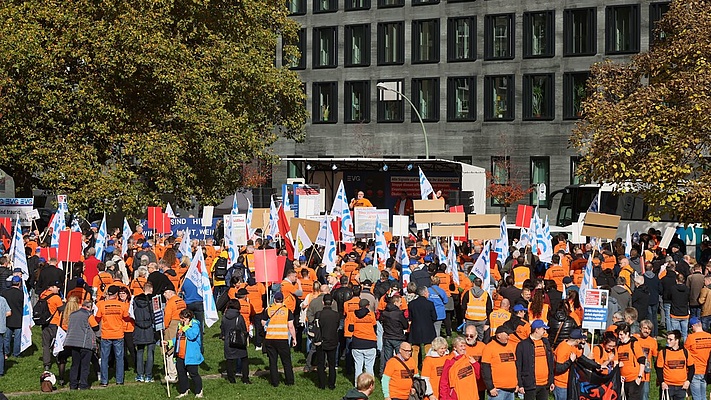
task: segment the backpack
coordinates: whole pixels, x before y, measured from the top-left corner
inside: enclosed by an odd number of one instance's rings
[[[227,259],[219,256],[214,266],[213,279],[221,281],[225,280],[228,268],[228,263]]]
[[[235,325],[228,333],[228,343],[229,347],[233,348],[242,349],[246,349],[248,344],[248,335],[246,331],[237,329],[238,323],[240,318],[243,318],[239,314],[235,321]]]
[[[308,324],[308,335],[311,340],[313,345],[317,346],[321,345],[323,341],[323,337],[322,332],[320,326],[320,316],[321,312],[320,311],[315,314],[314,321],[310,321]]]
[[[49,308],[48,299],[54,296],[58,296],[58,294],[49,294],[51,295],[39,299],[35,305],[33,309],[33,320],[36,325],[45,326],[49,325],[50,322],[56,313],[57,312],[51,313]]]

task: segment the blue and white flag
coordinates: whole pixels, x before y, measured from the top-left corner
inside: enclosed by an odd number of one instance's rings
[[[190,234],[190,229],[185,229],[181,241],[178,251],[184,256],[186,256],[192,259],[191,239]]]
[[[317,245],[326,247],[328,239],[328,234],[330,227],[329,215],[320,221],[320,225],[318,234],[315,243]]]
[[[274,239],[279,232],[278,225],[279,218],[278,209],[275,202],[273,194],[271,197],[270,207],[269,222],[268,230],[267,234],[272,236]]]
[[[166,204],[165,214],[167,214],[169,218],[176,218],[176,216],[169,202]]]
[[[205,262],[201,247],[198,247],[197,251],[185,276],[185,279],[190,280],[196,287],[199,295],[202,297],[204,313],[205,323],[207,327],[211,327],[214,323],[218,321],[218,314],[216,308],[215,302],[211,288],[210,281],[208,273],[208,269]]]
[[[506,217],[504,216],[501,221],[500,226],[500,238],[496,242],[495,247],[495,251],[498,255],[498,259],[501,261],[502,265],[506,262],[506,260],[509,256],[509,241],[506,221]]]
[[[64,210],[60,207],[55,214],[52,222],[52,226],[53,230],[51,238],[51,248],[59,248],[59,233],[66,228],[66,222]]]
[[[548,225],[548,220],[546,215],[546,219],[544,224],[538,227],[539,228],[536,234],[537,246],[540,252],[539,256],[539,260],[546,263],[551,263],[552,259],[553,251],[550,233]]]
[[[341,218],[341,242],[354,242],[354,234],[353,223],[343,182],[341,181],[338,188],[331,211],[331,215]]]
[[[585,267],[583,275],[583,279],[579,289],[580,299],[580,303],[584,305],[585,294],[587,289],[593,289],[593,268],[592,257],[590,257]]]
[[[528,232],[528,237],[530,242],[532,254],[538,256],[538,237],[539,225],[542,223],[538,215],[537,208],[536,208],[532,217],[530,226]]]
[[[628,259],[630,258],[630,251],[632,248],[632,237],[629,224],[627,224],[626,234],[625,241],[625,254]]]
[[[403,237],[400,237],[400,239],[397,250],[395,260],[396,262],[400,263],[403,268],[403,271],[405,266],[409,266],[410,260],[406,250]]]
[[[16,223],[13,238],[13,242],[11,246],[11,253],[13,260],[13,268],[20,268],[22,272],[23,303],[22,322],[20,342],[21,344],[20,349],[21,353],[32,345],[32,327],[34,323],[32,318],[33,310],[31,298],[27,290],[26,281],[29,278],[28,267],[20,222],[18,217]]]
[[[459,286],[459,270],[457,265],[457,261],[455,244],[453,236],[451,236],[450,239],[447,260],[447,273],[450,273],[454,282]]]
[[[420,167],[418,167],[419,173],[419,179],[421,194],[421,198],[422,200],[426,200],[430,194],[434,193],[433,187],[432,186]]]
[[[373,264],[377,267],[378,263],[378,259],[383,261],[387,260],[388,249],[387,244],[384,233],[382,224],[378,216],[376,214],[375,233],[375,249],[373,259]]]
[[[484,245],[480,255],[475,262],[470,273],[482,279],[482,289],[488,292],[490,287],[490,261],[491,257],[490,252],[490,243],[488,240]]]
[[[107,229],[106,226],[106,214],[104,213],[102,221],[99,229],[97,234],[95,247],[96,253],[96,258],[103,261],[104,252],[106,244]]]
[[[438,258],[440,264],[444,263],[448,263],[447,257],[445,254],[440,241],[438,238],[435,242],[436,246],[435,247],[436,255]]]
[[[236,191],[233,197],[233,200],[231,212],[232,215],[236,215],[239,214],[237,196],[237,194]],[[273,196],[272,198],[272,203],[273,201]]]
[[[71,224],[71,231],[83,233],[78,218],[73,218]]]
[[[337,259],[337,252],[335,239],[333,234],[331,230],[331,225],[327,220],[326,224],[326,241],[324,253],[323,258],[323,262],[326,267],[326,270],[329,274],[333,272],[335,268]]]
[[[253,207],[251,202],[247,197],[248,207],[248,208],[246,216],[246,223],[248,234],[248,239],[251,239],[254,232],[251,227],[252,226],[253,212]],[[234,208],[234,203],[233,206]]]
[[[525,228],[520,228],[520,236],[519,240],[516,245],[517,250],[518,249],[522,249],[526,247],[531,242],[529,234],[529,230]]]
[[[122,232],[122,255],[124,256],[128,253],[129,243],[131,238],[133,234],[132,230],[126,218],[124,218]]]
[[[598,194],[596,194],[588,208],[587,212],[599,213],[599,199]]]
[[[224,227],[224,242],[228,252],[228,259],[232,262],[236,262],[239,255],[237,251],[237,247],[235,244],[235,239],[233,236],[233,216],[238,214],[230,214],[228,215],[223,215]]]

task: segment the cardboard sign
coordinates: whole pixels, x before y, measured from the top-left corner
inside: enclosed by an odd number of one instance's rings
[[[618,227],[621,217],[618,215],[605,214],[588,212],[585,216],[581,233],[582,235],[615,240]]]
[[[453,236],[457,237],[466,236],[466,230],[465,225],[432,225],[430,231],[430,236],[441,237],[446,237]]]
[[[269,208],[253,208],[253,214],[250,229],[264,229],[268,227],[269,221],[269,212],[270,212]]]
[[[444,198],[429,200],[413,200],[414,212],[424,211],[443,211],[445,208]]]
[[[65,230],[60,232],[59,233],[59,244],[57,258],[58,260],[66,262],[77,262],[81,261],[82,251],[82,232],[74,232]]]
[[[157,226],[161,224],[163,211],[161,207],[148,207],[148,229],[154,230]]]
[[[518,205],[516,220],[516,226],[518,227],[529,228],[533,214],[534,210],[534,206],[524,205]]]
[[[465,214],[456,212],[423,212],[415,214],[415,223],[428,223],[450,225],[463,225],[465,222]]]
[[[584,312],[582,327],[584,329],[605,329],[607,324],[608,298],[609,294],[608,290],[596,289],[587,289],[584,293],[584,298],[581,299]]]
[[[499,214],[480,214],[476,215],[469,215],[467,220],[469,228],[468,231],[470,239],[478,239],[483,240],[498,239],[500,236],[500,218]]]
[[[204,206],[203,208],[203,212],[201,222],[201,226],[204,227],[208,227],[212,226],[212,222],[214,210],[214,206]]]
[[[292,218],[290,225],[291,233],[293,238],[297,237],[299,223],[301,225],[309,238],[313,242],[315,242],[319,232],[320,226],[320,222],[314,220],[299,218]]]
[[[393,217],[392,236],[407,236],[409,233],[409,217],[407,216],[394,215]]]
[[[265,250],[254,250],[255,278],[257,282],[267,283],[272,282],[277,282],[281,281],[281,277],[278,276],[277,254],[276,249],[269,249]]]
[[[659,245],[661,249],[667,249],[670,245],[671,240],[672,240],[675,233],[676,233],[676,229],[672,227],[667,227],[665,230],[662,238]]]

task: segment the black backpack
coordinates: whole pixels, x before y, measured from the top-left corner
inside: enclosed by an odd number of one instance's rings
[[[214,267],[213,279],[216,280],[221,280],[221,281],[225,280],[228,268],[228,263],[227,259],[222,257],[218,257]]]
[[[323,337],[320,325],[320,319],[321,313],[320,311],[315,314],[314,320],[309,322],[308,329],[308,335],[312,342],[316,346],[320,346],[323,341]]]
[[[35,305],[33,309],[33,320],[36,325],[47,326],[56,313],[56,310],[54,313],[50,312],[48,300],[54,296],[58,296],[58,294],[49,294],[51,295],[39,299]]]
[[[238,329],[238,323],[243,317],[239,314],[235,320],[235,325],[228,333],[228,343],[229,347],[233,348],[242,349],[246,349],[248,345],[248,334],[245,330]]]

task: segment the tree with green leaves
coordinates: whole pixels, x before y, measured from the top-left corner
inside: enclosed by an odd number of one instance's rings
[[[280,137],[302,141],[306,110],[302,84],[294,72],[275,65],[275,55],[280,36],[287,43],[296,43],[298,24],[289,18],[284,2],[252,0],[176,1],[93,1],[30,0],[0,4],[0,167],[14,177],[20,197],[30,195],[34,187],[70,195],[71,211],[111,211],[119,208],[136,217],[149,205],[158,203],[160,196],[169,192],[183,205],[193,197],[206,204],[217,202],[243,185],[244,165],[276,160],[269,147]],[[286,58],[297,54],[296,46],[285,46]]]
[[[617,184],[617,189],[636,192],[649,204],[652,217],[656,219],[665,214],[676,216],[682,222],[711,224],[711,156],[711,2],[699,0],[678,0],[672,2],[669,10],[658,24],[654,41],[649,51],[634,57],[630,63],[622,64],[606,61],[593,66],[588,84],[588,95],[583,104],[583,120],[577,125],[570,142],[583,156],[578,172],[590,180]]]

